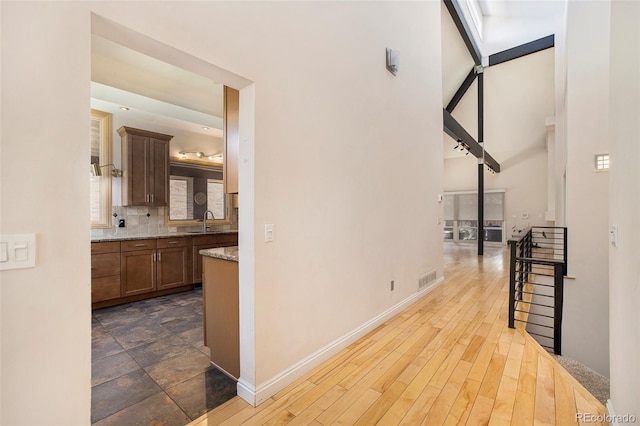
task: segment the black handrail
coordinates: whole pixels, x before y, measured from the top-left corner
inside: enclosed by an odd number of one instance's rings
[[[525,229],[519,235],[515,236],[508,241],[510,252],[509,310],[508,323],[509,328],[515,328],[515,322],[521,322],[535,326],[553,330],[553,336],[549,336],[535,332],[529,331],[531,335],[553,340],[553,348],[539,341],[542,346],[552,349],[555,354],[561,354],[561,339],[564,277],[567,273],[567,227],[534,226]],[[524,294],[534,296],[552,298],[552,304],[538,303],[523,299]],[[553,319],[553,326],[537,323],[529,320],[530,315],[543,319]],[[546,294],[536,294],[536,288],[553,287],[553,296]],[[539,307],[543,309],[553,309],[553,315],[530,311],[532,306]],[[535,281],[535,276],[542,277],[553,277],[553,285]],[[516,312],[527,313],[527,320],[516,319]],[[553,275],[540,273],[540,267],[553,270]],[[520,302],[527,305],[527,310],[517,309]],[[530,285],[532,288],[525,292],[525,285]],[[534,264],[539,270],[534,272]]]

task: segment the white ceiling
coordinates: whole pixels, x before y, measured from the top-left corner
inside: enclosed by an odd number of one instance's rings
[[[92,38],[92,108],[112,113],[121,113],[120,107],[129,107],[127,114],[132,121],[154,123],[163,128],[173,128],[185,132],[222,137],[223,113],[223,85],[201,76],[150,57],[95,35]]]

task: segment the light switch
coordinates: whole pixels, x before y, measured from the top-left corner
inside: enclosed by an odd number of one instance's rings
[[[7,262],[8,260],[8,243],[4,242],[0,242],[0,262]]]
[[[35,267],[36,251],[36,238],[35,234],[0,234],[0,270],[5,270],[14,269]]]
[[[24,262],[28,261],[28,242],[26,241],[19,241],[14,244],[14,248],[15,260],[17,262]]]
[[[274,240],[274,225],[272,224],[265,224],[265,242],[273,242]]]
[[[613,247],[617,247],[618,239],[618,226],[616,225],[611,225],[610,228],[610,240],[611,244]]]

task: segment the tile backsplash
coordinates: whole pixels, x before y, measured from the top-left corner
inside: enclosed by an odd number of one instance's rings
[[[110,228],[96,229],[91,229],[91,236],[94,237],[118,235],[123,236],[148,236],[163,235],[175,232],[197,231],[201,229],[201,225],[178,227],[168,227],[165,223],[165,207],[149,206],[131,206],[127,207],[119,206],[112,206],[112,225]],[[213,229],[224,231],[229,230],[238,230],[238,208],[232,208],[232,223],[225,225],[214,225]],[[125,219],[125,228],[119,228],[118,224],[120,219]]]

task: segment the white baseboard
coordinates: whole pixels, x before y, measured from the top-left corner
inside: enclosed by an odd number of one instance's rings
[[[440,277],[430,285],[413,294],[350,332],[337,339],[263,383],[256,387],[246,382],[241,377],[237,384],[238,395],[253,406],[257,406],[300,377],[351,344],[406,308],[436,288],[444,282],[444,277]]]
[[[611,420],[611,426],[620,426],[620,425],[617,420],[611,399],[608,399],[606,405],[607,412],[608,416]]]

